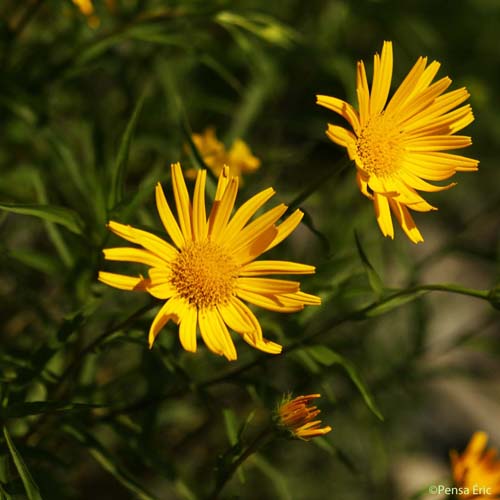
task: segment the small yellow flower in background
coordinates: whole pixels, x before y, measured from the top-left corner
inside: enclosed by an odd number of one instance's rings
[[[88,25],[92,28],[96,28],[99,26],[100,22],[99,18],[95,14],[94,6],[91,0],[72,0],[73,4],[78,7],[82,14],[84,14],[87,18]]]
[[[453,477],[456,487],[462,489],[462,494],[458,495],[460,498],[467,499],[481,500],[492,499],[500,499],[500,461],[497,457],[497,450],[492,448],[486,450],[488,435],[483,432],[475,432],[472,437],[465,451],[460,455],[454,449],[450,454]]]
[[[291,396],[286,397],[283,402],[279,405],[277,412],[277,420],[279,427],[291,433],[293,437],[305,440],[324,435],[333,429],[329,426],[321,427],[321,420],[314,420],[319,415],[320,411],[316,406],[312,406],[311,403],[314,399],[320,398],[321,394],[310,394],[291,399]]]
[[[193,134],[192,139],[202,158],[205,163],[216,176],[218,176],[226,164],[229,168],[230,175],[237,176],[240,178],[240,183],[242,183],[242,175],[256,171],[261,165],[260,159],[253,155],[248,145],[241,139],[236,139],[227,151],[224,144],[217,139],[214,127],[209,127],[201,134]],[[186,172],[186,177],[193,178],[196,176],[196,170],[192,169]]]
[[[348,103],[334,97],[317,95],[317,103],[341,115],[349,122],[353,131],[332,124],[328,124],[327,135],[335,143],[346,148],[350,159],[355,162],[357,169],[357,183],[362,193],[373,201],[378,224],[384,236],[394,237],[391,209],[408,238],[415,243],[424,241],[408,209],[423,212],[437,209],[424,200],[415,190],[431,192],[441,191],[453,187],[455,183],[439,186],[431,184],[425,180],[438,181],[447,179],[460,171],[477,171],[479,161],[443,151],[465,148],[471,144],[471,137],[454,134],[470,124],[474,119],[470,104],[455,109],[470,96],[465,87],[444,94],[452,81],[447,77],[431,83],[441,65],[434,60],[427,67],[427,58],[421,56],[388,102],[393,66],[392,42],[385,41],[381,55],[375,53],[372,86],[369,88],[363,61],[357,62],[357,86],[358,112]]]
[[[197,352],[197,326],[207,347],[213,352],[230,360],[238,358],[227,327],[242,335],[243,339],[254,348],[273,354],[281,353],[281,346],[263,338],[261,327],[255,315],[243,301],[274,311],[288,313],[302,310],[305,305],[320,305],[320,298],[300,291],[300,282],[267,278],[262,276],[285,274],[312,274],[316,269],[312,266],[293,262],[270,260],[254,261],[260,255],[274,247],[290,235],[301,221],[303,213],[298,209],[280,224],[275,223],[286,213],[287,205],[280,204],[248,223],[252,217],[276,192],[270,187],[249,199],[231,216],[238,189],[238,178],[230,176],[228,167],[222,169],[210,215],[206,217],[205,196],[206,170],[198,170],[192,203],[189,196],[180,165],[178,163],[171,166],[174,197],[177,210],[177,222],[167,202],[161,184],[156,185],[156,202],[160,218],[174,245],[148,232],[112,221],[107,226],[113,233],[143,248],[122,247],[105,249],[103,254],[107,260],[141,263],[150,266],[148,278],[128,276],[100,271],[99,280],[111,286],[125,290],[141,290],[166,301],[154,319],[149,332],[150,348],[160,331],[171,319],[178,324],[180,341],[186,351]]]

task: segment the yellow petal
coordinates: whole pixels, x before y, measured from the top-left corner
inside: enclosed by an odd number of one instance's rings
[[[243,319],[243,321],[251,325],[251,330],[245,332],[245,334],[249,336],[255,340],[255,341],[260,340],[263,338],[261,326],[253,312],[249,308],[246,304],[237,298],[238,297],[232,296],[231,303],[237,312]],[[236,332],[241,333],[239,330],[235,329]]]
[[[282,346],[278,344],[268,340],[264,339],[255,339],[251,336],[245,333],[242,337],[245,342],[246,342],[254,348],[267,353],[272,354],[280,354],[282,351]]]
[[[414,221],[412,217],[405,206],[392,199],[388,199],[389,203],[392,210],[398,220],[399,224],[412,242],[415,243],[424,242],[423,238]]]
[[[126,240],[143,246],[143,247],[152,252],[166,262],[169,262],[177,256],[177,251],[174,247],[158,237],[149,232],[138,229],[128,225],[124,225],[113,221],[108,222],[108,228],[117,235]]]
[[[364,127],[369,119],[370,97],[369,88],[367,80],[366,73],[363,61],[359,61],[357,64],[356,89],[358,101],[359,111],[360,126]]]
[[[358,168],[357,167],[356,181],[361,192],[364,195],[370,199],[373,199],[373,195],[372,193],[368,188],[368,184],[367,179],[369,179],[369,176],[362,171]]]
[[[274,295],[279,294],[294,293],[299,290],[299,282],[286,280],[268,278],[254,277],[240,277],[236,279],[236,285],[235,283],[236,290],[244,290],[259,294],[272,294]]]
[[[176,204],[178,217],[182,233],[185,241],[190,241],[193,237],[191,225],[191,217],[192,209],[187,188],[184,179],[181,168],[180,163],[176,163],[171,165],[172,180],[174,196]]]
[[[374,204],[377,221],[381,230],[383,235],[391,238],[392,240],[394,237],[394,233],[391,215],[390,212],[388,198],[385,196],[375,192],[374,197]]]
[[[310,265],[286,261],[270,260],[263,260],[261,261],[253,261],[241,267],[239,273],[240,276],[254,276],[274,274],[313,274],[315,271],[315,267]]]
[[[412,187],[412,188],[427,192],[438,192],[450,189],[457,184],[453,182],[443,186],[438,186],[428,183],[422,179],[412,172],[411,167],[407,167],[402,169],[400,173],[401,178],[407,185]]]
[[[219,201],[215,201],[210,215],[209,224],[209,232],[210,236],[213,241],[218,241],[222,232],[226,227],[230,216],[234,206],[238,189],[238,177],[232,177],[224,192],[223,198]]]
[[[158,257],[158,256],[147,250],[129,247],[117,247],[111,248],[103,249],[104,258],[107,260],[118,261],[133,262],[145,264],[151,266],[164,266],[166,261]]]
[[[241,312],[241,309],[238,309],[234,304],[232,300],[226,304],[218,305],[217,308],[223,319],[226,324],[233,330],[238,333],[252,332],[254,330],[254,326],[248,320]]]
[[[131,291],[145,291],[148,284],[149,280],[145,279],[142,277],[135,277],[112,273],[109,272],[99,271],[98,280],[108,285],[119,289]]]
[[[356,136],[350,131],[342,127],[331,124],[328,124],[328,128],[326,134],[329,138],[331,140],[342,147],[351,148],[356,145]]]
[[[160,309],[153,321],[150,328],[148,337],[149,347],[151,348],[157,336],[163,327],[171,320],[178,324],[181,320],[184,312],[187,308],[185,302],[179,297],[173,297],[166,302]]]
[[[286,219],[282,223],[277,226],[277,232],[275,236],[266,248],[266,252],[267,251],[273,248],[280,243],[290,235],[296,228],[299,224],[302,219],[304,214],[301,210],[297,209]]]
[[[206,217],[205,194],[206,177],[207,171],[203,169],[198,171],[193,198],[193,233],[196,241],[202,241],[206,239],[208,230]]]
[[[234,345],[234,344],[224,323],[220,317],[217,309],[201,309],[198,313],[198,320],[202,337],[205,343],[210,350],[216,354],[223,355],[230,361],[237,359],[236,351]]]
[[[302,310],[304,306],[300,303],[297,303],[285,305],[280,301],[280,296],[272,295],[266,295],[241,289],[238,289],[236,293],[239,298],[245,301],[271,311],[286,313],[296,312]]]
[[[268,188],[255,195],[242,205],[235,213],[231,220],[223,231],[220,238],[223,241],[237,233],[239,233],[244,226],[257,211],[260,208],[275,194],[275,190],[272,188]]]
[[[243,246],[238,247],[238,249],[232,251],[232,255],[236,263],[242,266],[258,257],[267,250],[278,234],[278,229],[274,226],[270,226],[256,237],[252,240],[250,240]]]
[[[179,338],[182,346],[186,351],[191,352],[196,352],[197,348],[197,337],[196,333],[198,316],[196,307],[189,305],[186,309],[185,313],[181,320],[179,328]]]
[[[356,133],[357,135],[360,131],[360,125],[358,115],[355,109],[351,105],[346,102],[342,100],[337,98],[324,95],[316,95],[317,100],[316,103],[333,111],[337,113],[346,119]]]
[[[442,135],[440,136],[429,136],[419,137],[405,141],[405,149],[408,151],[418,151],[422,152],[431,151],[440,151],[463,148],[472,144],[471,138],[467,136],[449,135]]]
[[[281,204],[269,210],[250,223],[238,233],[233,235],[233,237],[226,241],[227,246],[234,246],[234,253],[238,253],[240,248],[244,247],[250,244],[271,227],[274,227],[274,223],[286,212],[287,208],[285,204]]]
[[[287,305],[293,305],[299,303],[303,305],[321,305],[321,298],[317,296],[303,292],[304,291],[299,291],[294,293],[290,294],[279,295],[278,299],[282,304]]]
[[[160,183],[156,185],[155,191],[156,203],[158,212],[165,229],[174,243],[178,248],[182,248],[185,243],[184,237],[175,219],[166,199]]]
[[[370,112],[372,115],[380,113],[385,106],[390,89],[392,77],[393,63],[392,43],[389,41],[384,41],[380,59],[376,53],[374,61],[374,70],[372,84],[372,88],[370,96]]]
[[[417,83],[424,71],[427,61],[427,57],[419,57],[415,64],[410,71],[396,91],[387,106],[385,112],[388,113],[392,113],[396,114],[398,112],[398,108],[402,106],[411,95],[415,88]]]
[[[428,109],[435,99],[447,89],[451,83],[451,79],[445,77],[433,84],[424,91],[408,100],[398,111],[398,122],[400,127],[404,127],[405,124],[416,117],[419,113]]]

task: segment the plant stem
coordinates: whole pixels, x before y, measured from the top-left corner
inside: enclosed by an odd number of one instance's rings
[[[245,460],[258,451],[272,439],[274,435],[274,428],[270,425],[260,433],[256,437],[241,454],[228,468],[225,472],[224,476],[219,480],[217,482],[212,493],[207,498],[207,500],[218,500],[221,492],[224,487],[229,481],[237,470],[239,466],[243,464]]]

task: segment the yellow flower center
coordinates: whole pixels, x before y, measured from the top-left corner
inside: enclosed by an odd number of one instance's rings
[[[396,125],[393,121],[381,114],[372,117],[361,131],[356,144],[357,152],[359,158],[361,162],[360,168],[369,174],[372,174],[378,177],[388,177],[395,173],[399,168],[404,150],[402,143],[402,134]]]
[[[189,243],[171,264],[171,283],[182,297],[199,308],[206,308],[227,303],[233,293],[234,284],[238,274],[238,267],[232,257],[221,246],[209,241]]]

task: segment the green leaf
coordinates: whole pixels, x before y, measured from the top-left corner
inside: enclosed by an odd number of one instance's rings
[[[29,402],[15,403],[1,409],[0,412],[0,417],[5,419],[12,418],[19,418],[34,415],[48,413],[78,411],[100,407],[100,405],[80,403],[76,403],[61,401],[35,401]]]
[[[15,446],[6,427],[4,425],[3,431],[6,442],[20,477],[23,483],[28,499],[29,500],[42,500],[39,489],[32,477],[24,461]]]
[[[0,500],[12,500],[13,497],[5,490],[1,483],[0,484]]]
[[[372,397],[362,381],[354,365],[348,360],[325,345],[316,345],[306,348],[306,350],[316,361],[325,366],[331,366],[335,364],[339,364],[344,368],[351,380],[355,385],[362,396],[367,406],[380,420],[385,420],[376,406]]]
[[[257,13],[247,13],[243,16],[231,11],[221,11],[215,17],[216,22],[224,26],[236,26],[249,32],[265,40],[269,43],[285,48],[289,47],[299,39],[299,33],[268,15]]]
[[[382,281],[380,277],[372,265],[367,256],[362,246],[361,241],[356,231],[355,234],[355,240],[357,249],[366,271],[369,283],[372,289],[378,296],[382,296],[384,290],[384,286]]]
[[[239,439],[238,424],[234,411],[226,407],[223,411],[224,422],[227,436],[232,450],[236,451],[238,454],[241,449],[241,443],[239,443]],[[237,470],[238,477],[241,482],[245,482],[245,478],[242,465]]]
[[[238,440],[238,425],[236,417],[233,410],[227,408],[223,408],[223,414],[226,432],[230,445],[232,446],[236,444]]]
[[[121,484],[130,491],[135,494],[139,500],[158,500],[156,497],[149,493],[125,470],[116,463],[114,458],[109,453],[96,439],[89,434],[72,426],[66,425],[62,428],[65,432],[73,437],[81,444],[85,447],[90,454],[101,466],[105,470],[109,473]]]
[[[264,475],[268,477],[274,489],[274,498],[281,500],[292,500],[292,496],[287,487],[287,483],[282,472],[270,462],[265,459],[263,455],[256,453],[253,458],[253,463],[260,471]]]
[[[35,216],[46,221],[62,225],[72,232],[79,235],[83,234],[84,224],[78,213],[68,208],[53,205],[37,204],[0,204],[0,209],[12,213]]]
[[[130,145],[135,129],[137,121],[145,100],[146,94],[144,90],[142,94],[139,98],[131,115],[121,140],[117,156],[113,166],[110,192],[109,207],[114,208],[123,199],[124,185],[124,176],[125,170],[128,160]]]
[[[369,306],[364,313],[364,317],[374,317],[388,312],[409,302],[413,301],[426,293],[430,290],[418,290],[407,292],[403,291],[391,296],[380,302],[372,306]]]

